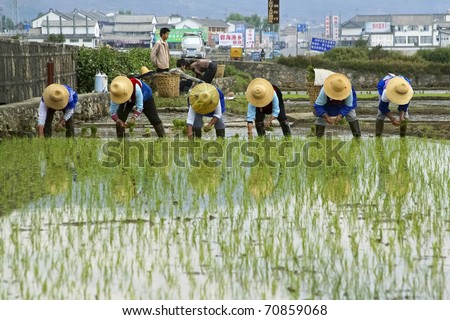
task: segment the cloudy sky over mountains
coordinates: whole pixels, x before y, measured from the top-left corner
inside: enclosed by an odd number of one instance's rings
[[[18,6],[18,15],[20,20],[34,19],[39,12],[44,13],[51,8],[65,12],[69,12],[76,8],[86,10],[96,10],[104,12],[117,12],[121,10],[128,10],[136,14],[148,13],[147,14],[163,15],[178,14],[184,17],[193,16],[223,19],[232,12],[237,12],[244,15],[250,15],[255,13],[266,18],[268,0],[224,0],[220,1],[212,0],[109,0],[105,1],[87,0],[65,0],[61,1],[53,0],[17,0]],[[291,19],[296,19],[300,21],[321,21],[325,15],[340,15],[342,20],[344,21],[358,14],[421,13],[445,13],[450,7],[450,0],[408,0],[323,0],[319,1],[311,0],[280,0],[281,22]],[[13,6],[14,0],[0,0],[0,7],[5,15],[14,17]]]

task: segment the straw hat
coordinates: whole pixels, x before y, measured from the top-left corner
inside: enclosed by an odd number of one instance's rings
[[[64,86],[60,84],[51,84],[44,89],[43,95],[43,99],[46,106],[53,109],[58,110],[62,110],[67,106],[69,99],[69,93],[68,89]]]
[[[194,111],[199,114],[205,115],[215,110],[219,101],[219,94],[217,90],[213,85],[206,83],[201,83],[192,88],[189,92],[189,101]]]
[[[155,72],[151,70],[149,70],[146,66],[142,66],[140,70],[141,75],[139,76],[142,77],[147,76],[149,74]]]
[[[127,77],[123,76],[118,76],[112,80],[110,87],[110,97],[113,103],[120,104],[124,103],[129,100],[132,95],[133,91],[133,85],[132,83]]]
[[[330,98],[334,100],[344,100],[351,95],[351,84],[349,79],[345,75],[338,73],[336,73],[329,76],[325,79],[323,87],[326,95]]]
[[[264,107],[268,105],[273,99],[274,95],[274,91],[273,87],[271,83],[265,79],[261,78],[256,78],[251,81],[247,88],[245,95],[250,104],[256,107]]]
[[[386,95],[389,100],[393,103],[399,105],[403,105],[409,103],[413,95],[413,91],[410,85],[404,78],[400,77],[395,77],[388,81],[386,88]]]

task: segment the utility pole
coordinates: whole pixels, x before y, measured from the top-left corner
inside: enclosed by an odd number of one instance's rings
[[[3,33],[3,8],[0,7],[0,34]]]
[[[13,3],[13,17],[14,23],[13,30],[14,35],[16,32],[16,28],[18,24],[18,0],[14,0]]]

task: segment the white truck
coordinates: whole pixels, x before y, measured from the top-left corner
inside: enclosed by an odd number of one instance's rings
[[[182,40],[181,45],[182,52],[181,54],[181,58],[205,58],[206,54],[206,52],[203,40],[200,34],[194,33],[185,33]]]

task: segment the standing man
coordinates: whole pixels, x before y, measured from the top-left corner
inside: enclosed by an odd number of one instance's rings
[[[336,125],[341,119],[345,117],[350,127],[352,133],[354,137],[359,138],[361,134],[359,123],[355,110],[357,106],[357,100],[356,93],[349,80],[344,74],[335,73],[330,75],[325,79],[324,84],[314,104],[314,106],[317,116],[315,123],[316,125],[316,137],[323,137],[326,125]]]
[[[190,70],[194,72],[197,78],[207,83],[211,83],[216,73],[217,69],[217,63],[212,61],[208,59],[199,59],[189,63],[184,59],[179,59],[180,63],[185,69]]]
[[[410,101],[413,95],[413,90],[411,86],[410,80],[402,76],[397,76],[394,74],[390,73],[378,82],[379,103],[378,112],[376,122],[376,136],[380,137],[383,131],[385,118],[388,117],[392,124],[397,127],[400,126],[400,136],[406,136],[406,124],[405,120],[409,118],[408,109]],[[391,102],[398,105],[399,119],[395,118],[389,108],[389,103]]]
[[[124,76],[118,76],[111,82],[110,89],[110,96],[111,100],[110,107],[110,113],[111,117],[116,123],[116,132],[118,138],[122,138],[124,135],[126,127],[134,125],[137,118],[143,113],[144,113],[154,128],[159,138],[160,137],[164,137],[165,133],[163,124],[158,115],[155,104],[151,88],[144,82],[136,78],[128,78]],[[127,119],[130,112],[132,112],[131,120],[127,122]]]
[[[55,112],[60,110],[64,113],[57,125],[55,127],[55,131],[66,127],[66,137],[74,137],[74,126],[73,115],[78,99],[78,95],[72,88],[67,85],[55,84],[50,84],[44,91],[40,104],[38,114],[38,124],[36,128],[39,137],[45,137],[47,138],[52,136],[52,123]]]
[[[285,111],[284,103],[281,92],[278,87],[272,84],[264,78],[255,78],[248,86],[245,94],[248,101],[247,121],[248,137],[252,139],[253,133],[253,121],[255,121],[255,125],[258,136],[265,136],[265,128],[271,127],[274,119],[278,120],[282,129],[283,134],[286,138],[291,135],[291,132],[289,124]],[[269,119],[264,123],[265,115],[270,115]]]
[[[170,31],[171,30],[165,27],[160,29],[160,38],[155,44],[152,49],[150,58],[153,64],[156,68],[156,72],[164,72],[169,71],[170,56],[169,49],[167,41]]]

